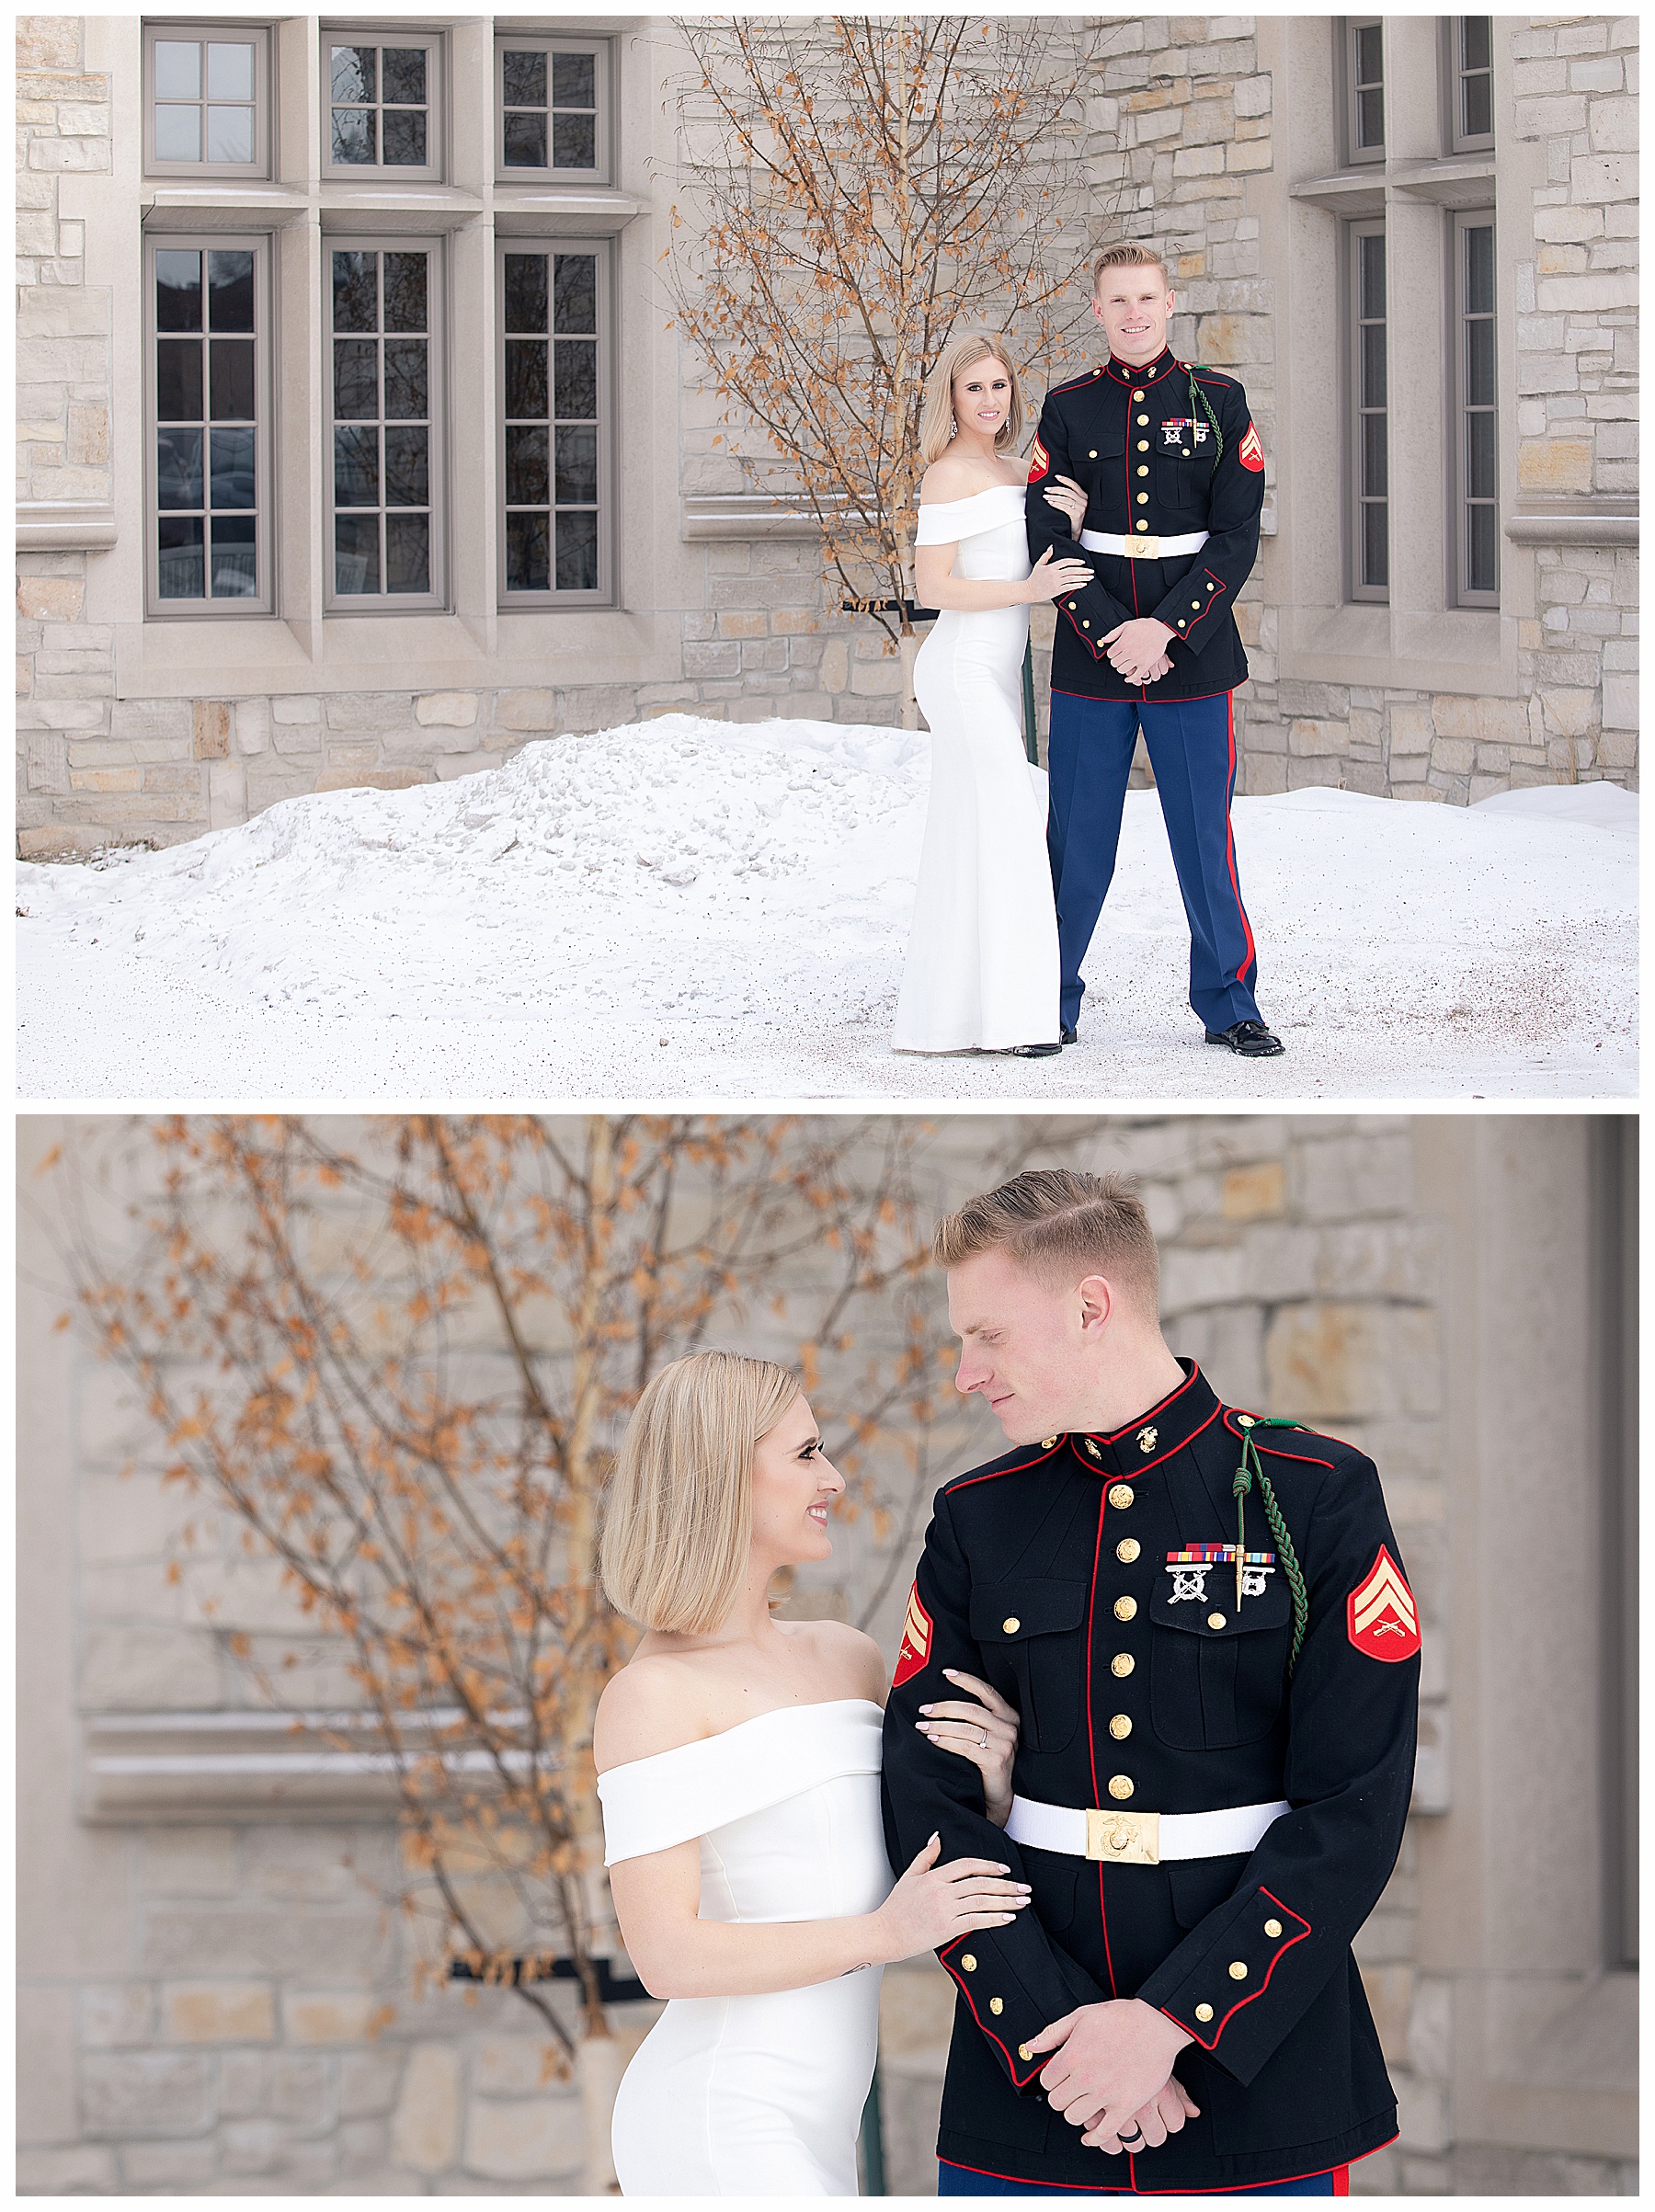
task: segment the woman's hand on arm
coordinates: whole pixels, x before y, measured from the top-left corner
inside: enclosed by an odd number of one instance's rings
[[[985,1817],[1002,1829],[1010,1816],[1012,1798],[1012,1774],[1021,1723],[1016,1710],[984,1680],[960,1670],[944,1669],[945,1677],[978,1703],[962,1699],[930,1703],[919,1707],[920,1718],[915,1725],[933,1744],[976,1765],[984,1776]]]
[[[941,1846],[934,1835],[875,1912],[816,1921],[746,1923],[700,1919],[701,1862],[698,1840],[619,1863],[610,1868],[611,1896],[629,1958],[651,1995],[667,1998],[765,1993],[807,1986],[940,1946],[966,1931],[1006,1924],[1028,1901],[1028,1886],[1008,1880],[1006,1866],[979,1859],[934,1864]]]

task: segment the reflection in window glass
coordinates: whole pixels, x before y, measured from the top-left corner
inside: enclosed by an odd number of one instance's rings
[[[594,171],[597,166],[597,58],[594,52],[567,52],[507,46],[501,50],[503,165],[508,168]]]
[[[330,159],[337,166],[426,167],[430,164],[429,52],[425,46],[348,45],[332,45],[329,51]]]
[[[432,591],[430,254],[426,248],[381,251],[335,250],[331,257],[333,435],[334,589],[337,595],[356,599]]]
[[[256,161],[257,47],[253,40],[223,36],[202,40],[172,37],[155,39],[151,49],[154,90],[153,157],[159,162],[249,166]]]
[[[1356,496],[1354,579],[1363,596],[1382,596],[1388,586],[1387,318],[1385,239],[1382,226],[1358,229],[1353,238],[1355,428],[1354,485]]]
[[[1494,232],[1492,217],[1462,217],[1458,221],[1462,476],[1462,587],[1470,595],[1493,595],[1499,588],[1499,529]]]
[[[255,257],[250,249],[159,248],[154,255],[154,367],[158,594],[163,600],[223,599],[258,597],[257,528],[260,488],[257,473]]]
[[[503,256],[502,290],[504,329],[506,586],[508,592],[593,591],[599,587],[598,473],[599,400],[597,257],[593,252],[509,251]]]

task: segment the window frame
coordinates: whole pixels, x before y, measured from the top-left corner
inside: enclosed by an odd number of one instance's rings
[[[1389,433],[1388,344],[1390,267],[1385,218],[1377,216],[1353,219],[1345,225],[1343,322],[1345,363],[1344,393],[1347,512],[1345,536],[1348,599],[1365,604],[1389,604],[1389,568],[1390,443]],[[1363,579],[1364,507],[1370,503],[1363,488],[1363,416],[1370,410],[1364,407],[1362,383],[1361,239],[1377,235],[1385,245],[1385,329],[1387,334],[1386,436],[1387,582],[1380,586]]]
[[[276,350],[274,264],[274,240],[269,233],[208,230],[185,234],[147,233],[143,239],[144,357],[143,374],[145,551],[143,555],[146,621],[268,619],[277,612],[275,430],[272,416],[273,357]],[[155,255],[162,251],[249,251],[255,254],[255,471],[259,491],[255,508],[255,572],[265,579],[265,587],[257,595],[188,599],[162,598],[159,589],[157,414],[156,361]],[[203,439],[211,434],[211,413],[203,415]],[[204,563],[209,556],[210,525],[204,534]]]
[[[1449,154],[1456,155],[1494,151],[1495,145],[1494,78],[1494,17],[1480,18],[1490,23],[1490,59],[1487,71],[1467,69],[1464,58],[1464,27],[1468,18],[1455,16],[1444,19],[1444,77],[1446,106],[1446,143]],[[1462,131],[1464,85],[1467,75],[1487,74],[1490,90],[1490,128],[1486,132],[1471,134]]]
[[[146,177],[189,179],[205,177],[265,181],[270,178],[274,98],[273,42],[269,25],[234,18],[210,21],[197,18],[144,18],[142,28],[142,80],[143,174]],[[237,43],[252,41],[255,51],[254,120],[256,158],[250,163],[164,161],[155,152],[154,46],[180,36],[204,48],[216,38]],[[201,109],[209,104],[203,85]]]
[[[328,618],[444,613],[450,611],[449,536],[450,499],[447,418],[447,278],[443,238],[434,234],[413,234],[355,227],[323,231],[322,302],[324,531],[323,613]],[[429,348],[429,452],[431,589],[426,593],[341,594],[337,589],[335,476],[335,375],[332,257],[336,252],[388,253],[416,250],[428,254],[427,337]],[[379,344],[383,345],[382,270]],[[382,461],[380,514],[385,514]],[[381,413],[376,421],[382,434],[388,419]]]
[[[318,32],[318,84],[320,101],[319,176],[327,184],[371,181],[375,188],[403,182],[418,186],[447,181],[446,134],[448,74],[446,32],[440,29],[402,29],[393,23],[325,22]],[[332,48],[337,45],[372,46],[379,54],[386,47],[422,47],[427,53],[428,161],[423,165],[349,164],[336,163],[332,156]],[[376,96],[372,111],[382,118],[382,62],[376,60]],[[382,154],[382,130],[378,140]]]
[[[1387,157],[1388,122],[1388,91],[1385,73],[1383,17],[1344,17],[1342,25],[1343,40],[1342,76],[1345,114],[1345,154],[1347,165],[1384,164]],[[1384,122],[1381,139],[1375,145],[1364,146],[1359,142],[1361,107],[1357,72],[1358,31],[1377,27],[1381,35],[1381,73],[1378,80]]]
[[[602,35],[584,37],[565,32],[527,33],[519,36],[496,31],[493,59],[493,86],[495,182],[500,184],[611,186],[614,180],[613,90],[615,80],[613,40]],[[596,162],[591,169],[507,166],[504,159],[505,111],[503,58],[506,49],[521,51],[592,53],[596,58]],[[552,153],[551,103],[548,99],[548,154]]]
[[[495,269],[496,443],[497,602],[500,612],[539,612],[613,608],[616,604],[615,519],[617,475],[615,464],[615,243],[613,238],[515,233],[496,234]],[[591,253],[597,260],[598,420],[598,584],[590,590],[514,591],[508,588],[506,467],[505,257],[524,252]],[[555,525],[554,520],[553,564],[555,570]],[[549,511],[555,515],[554,496]]]
[[[1502,571],[1499,477],[1501,436],[1499,393],[1499,359],[1500,355],[1498,233],[1495,209],[1449,210],[1449,298],[1451,332],[1450,393],[1453,505],[1449,532],[1454,553],[1454,605],[1467,609],[1499,610]],[[1465,234],[1472,227],[1489,229],[1494,235],[1492,264],[1494,304],[1486,315],[1494,336],[1494,399],[1488,410],[1493,419],[1495,490],[1492,501],[1478,500],[1474,504],[1493,506],[1496,584],[1490,588],[1473,588],[1468,579],[1470,547],[1467,509],[1472,504],[1467,485],[1468,442],[1466,433],[1468,410]]]

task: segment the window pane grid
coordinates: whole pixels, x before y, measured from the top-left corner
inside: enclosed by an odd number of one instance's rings
[[[499,83],[501,105],[501,165],[503,169],[596,174],[599,167],[599,56],[597,51],[564,51],[550,43],[531,43],[504,42],[499,49]]]
[[[258,40],[225,31],[196,38],[155,35],[151,44],[153,159],[160,164],[250,168],[257,162]]]
[[[1492,137],[1492,17],[1457,18],[1457,137],[1462,143]]]
[[[430,349],[431,255],[428,248],[391,250],[336,249],[331,256],[334,593],[351,599],[431,594],[433,553],[432,384]]]
[[[425,168],[430,165],[431,51],[426,44],[330,44],[328,60],[330,163],[337,167]]]
[[[1354,519],[1353,581],[1360,596],[1384,597],[1388,587],[1388,421],[1387,370],[1387,314],[1385,238],[1382,227],[1355,231],[1353,240],[1354,451],[1353,457]]]
[[[1377,19],[1353,22],[1349,28],[1352,76],[1352,129],[1353,152],[1372,153],[1383,150],[1386,136],[1382,23]]]
[[[246,248],[157,248],[154,267],[157,598],[165,601],[253,599],[261,596],[258,540],[259,498],[256,274],[254,252]]]
[[[599,587],[599,397],[598,257],[595,251],[508,251],[503,255],[505,587],[508,593],[591,592]]]
[[[1499,591],[1498,399],[1496,356],[1494,227],[1491,217],[1469,216],[1457,218],[1458,368],[1460,422],[1460,576],[1463,594],[1490,599]]]

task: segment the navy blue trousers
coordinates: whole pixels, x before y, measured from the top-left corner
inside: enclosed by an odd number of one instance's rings
[[[1240,893],[1229,815],[1236,770],[1232,692],[1188,701],[1113,701],[1053,691],[1048,748],[1049,787],[1048,846],[1057,914],[1061,968],[1060,1014],[1065,1025],[1077,1025],[1084,987],[1079,972],[1114,872],[1122,815],[1137,730],[1143,728],[1191,933],[1190,1005],[1209,1030],[1224,1031],[1241,1020],[1257,1019],[1255,946]]]
[[[939,2161],[939,2195],[1051,2195],[1082,2198],[1091,2193],[1063,2185],[1041,2184],[1006,2178]],[[1227,2196],[1245,2195],[1348,2195],[1348,2169],[1343,2167],[1307,2176],[1229,2190],[1204,2191],[1199,2194]],[[1134,2194],[1128,2191],[1101,2190],[1094,2194]]]

